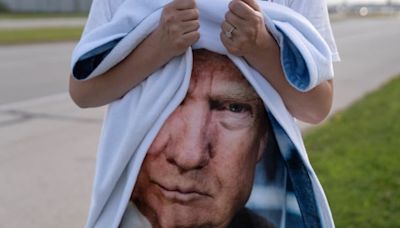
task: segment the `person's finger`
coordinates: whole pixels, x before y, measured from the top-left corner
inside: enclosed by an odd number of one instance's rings
[[[243,19],[239,17],[230,11],[225,14],[225,21],[226,21],[230,24],[236,28],[242,27],[246,26],[246,21]]]
[[[220,38],[225,47],[228,49],[233,46],[233,40],[227,37],[223,31],[220,34]]]
[[[257,2],[255,1],[257,0],[239,0],[242,1],[252,8],[252,9],[256,11],[260,11],[260,8]]]
[[[175,9],[179,10],[192,9],[196,8],[196,4],[195,0],[173,0],[172,5],[173,5]]]
[[[230,2],[229,7],[230,11],[237,16],[245,20],[251,15],[254,14],[254,10],[251,7],[241,0],[235,0]]]
[[[185,21],[198,20],[199,18],[199,13],[198,9],[189,9],[185,10],[181,10],[177,12],[177,15],[180,21]]]
[[[220,34],[221,43],[222,42],[225,47],[228,51],[229,52],[233,54],[237,55],[239,54],[239,50],[236,46],[234,40],[227,37],[226,36],[222,31]]]
[[[199,31],[195,30],[197,31],[193,31],[185,34],[181,37],[187,42],[188,46],[189,46],[193,44],[199,40],[200,36],[200,35]]]
[[[181,31],[182,29],[183,34],[189,33],[195,31],[197,31],[199,29],[200,25],[199,21],[195,20],[191,21],[189,21],[183,22],[181,26]]]
[[[227,22],[225,20],[221,25],[221,29],[224,34],[231,33],[232,37],[234,32],[235,32],[236,28]]]

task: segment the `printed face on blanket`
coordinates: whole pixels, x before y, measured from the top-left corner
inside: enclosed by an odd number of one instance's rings
[[[132,196],[132,200],[139,209],[149,220],[154,227],[226,227],[239,209],[243,208],[251,192],[256,163],[260,159],[268,137],[267,132],[267,117],[263,103],[251,86],[236,67],[227,57],[204,50],[196,50],[193,57],[193,70],[189,90],[184,100],[166,121],[150,148],[142,166]]]

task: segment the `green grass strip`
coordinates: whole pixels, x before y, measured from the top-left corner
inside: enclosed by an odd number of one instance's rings
[[[1,13],[0,11],[0,19],[33,19],[62,18],[86,18],[88,13],[87,12],[77,13],[24,13],[26,12],[16,13],[7,12]]]
[[[327,124],[313,130],[306,135],[305,140],[311,161],[327,194],[337,227],[399,227],[400,209],[400,75],[382,88],[364,98],[343,112],[335,115]]]
[[[17,44],[34,43],[52,42],[77,40],[80,38],[83,28],[81,27],[63,27],[61,28],[40,28],[18,29],[0,29],[0,44],[3,45]]]

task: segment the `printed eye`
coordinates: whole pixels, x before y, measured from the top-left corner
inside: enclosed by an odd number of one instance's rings
[[[220,111],[227,111],[233,113],[240,114],[246,112],[251,112],[251,105],[247,104],[232,102],[226,102],[214,101],[210,101],[210,109],[212,109]]]
[[[253,113],[254,102],[250,101],[239,102],[236,100],[225,100],[222,99],[218,100],[209,100],[210,110],[215,112],[215,117],[221,124],[225,129],[230,130],[236,130],[241,129],[252,126],[256,119]]]
[[[228,105],[228,110],[234,113],[240,113],[244,111],[248,111],[249,109],[250,108],[246,105],[238,103],[232,103]]]

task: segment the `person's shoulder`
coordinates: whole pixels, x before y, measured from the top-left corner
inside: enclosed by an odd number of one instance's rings
[[[234,217],[231,222],[228,228],[244,228],[242,227],[251,228],[272,228],[275,226],[265,218],[255,213],[249,209],[248,208],[244,208],[240,210],[239,210]]]

